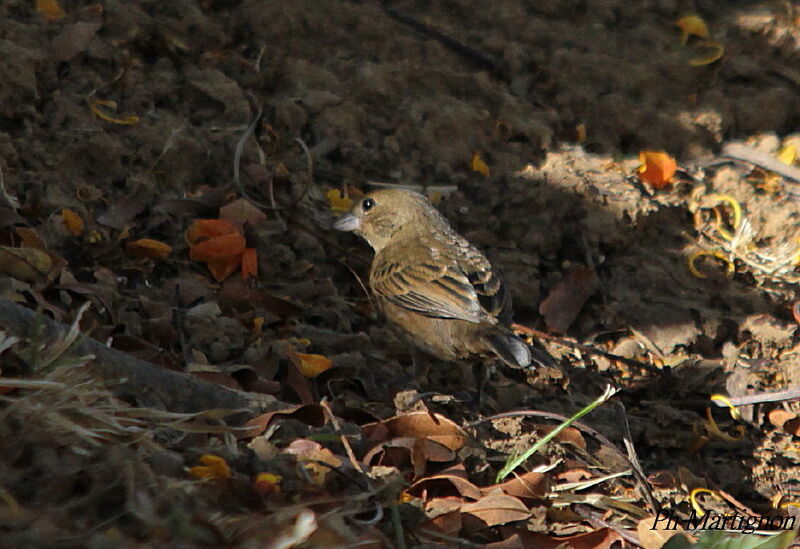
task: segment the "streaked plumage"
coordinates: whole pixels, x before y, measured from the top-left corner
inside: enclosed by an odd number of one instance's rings
[[[513,334],[509,327],[512,315],[510,295],[484,254],[455,232],[449,223],[423,195],[405,190],[378,190],[368,195],[335,223],[334,228],[355,232],[367,240],[376,253],[371,267],[369,284],[379,306],[384,315],[422,349],[444,360],[453,360],[495,355],[512,367],[525,367],[531,364],[531,354],[526,344]]]

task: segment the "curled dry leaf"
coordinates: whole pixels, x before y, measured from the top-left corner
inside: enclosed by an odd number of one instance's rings
[[[306,404],[265,413],[255,417],[246,422],[244,426],[246,429],[236,433],[238,438],[251,438],[259,435],[263,433],[274,418],[292,418],[306,423],[312,426],[319,427],[325,424],[326,420],[324,409],[318,404]]]
[[[45,251],[35,248],[16,248],[0,246],[0,272],[22,281],[34,284],[44,283],[50,279],[55,265],[52,257]]]
[[[550,489],[550,477],[542,473],[532,472],[527,472],[508,481],[488,487],[482,489],[482,493],[487,494],[498,489],[507,495],[523,499],[542,499],[546,496]]]
[[[640,166],[639,167],[639,177],[641,181],[648,184],[656,190],[666,187],[671,181],[677,169],[676,161],[671,156],[664,152],[652,151],[643,151],[639,153]]]
[[[769,421],[773,425],[795,436],[800,436],[800,418],[797,414],[781,409],[772,409],[767,415]]]
[[[518,498],[506,495],[492,494],[483,497],[477,501],[462,505],[461,512],[465,515],[475,517],[480,522],[482,527],[490,527],[509,523],[530,518],[531,514],[526,505]]]
[[[126,243],[126,248],[129,253],[153,259],[165,259],[171,253],[172,249],[168,244],[152,239],[145,238]]]
[[[463,447],[468,440],[467,434],[455,423],[442,415],[425,412],[415,412],[416,413],[398,415],[383,421],[381,425],[385,427],[389,437],[403,437],[426,438],[438,442],[451,450],[456,451]],[[362,426],[369,437],[373,432],[377,433],[375,424]]]
[[[457,496],[474,500],[482,499],[483,495],[480,488],[468,480],[462,466],[450,468],[440,473],[423,478],[414,483],[407,491],[411,495],[427,500],[435,498],[451,496]]]
[[[246,199],[240,198],[219,209],[219,214],[220,220],[224,220],[240,226],[247,224],[253,227],[257,227],[265,222],[267,217],[261,210]]]
[[[303,376],[307,378],[315,378],[332,367],[332,360],[323,355],[315,354],[297,353],[290,353],[289,357],[298,368]]]

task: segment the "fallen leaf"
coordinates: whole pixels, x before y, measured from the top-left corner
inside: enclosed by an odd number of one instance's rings
[[[317,354],[295,353],[291,353],[290,357],[298,368],[303,376],[307,378],[314,378],[331,368],[332,362],[328,357]]]
[[[599,283],[598,277],[592,269],[586,268],[579,268],[567,273],[562,280],[539,305],[539,311],[548,327],[553,331],[565,333],[577,317],[586,301],[595,293]]]
[[[641,546],[645,549],[661,549],[670,538],[684,531],[680,524],[672,521],[668,521],[665,517],[659,517],[649,516],[640,520],[637,525],[637,533]],[[660,518],[660,520],[655,519]]]
[[[459,464],[434,475],[423,478],[414,483],[407,491],[411,495],[427,500],[436,498],[457,496],[474,500],[478,500],[484,497],[480,488],[470,481],[468,479],[465,471],[463,465]]]
[[[35,248],[16,248],[0,246],[0,272],[22,281],[34,284],[42,283],[46,281],[50,278],[54,263],[53,258],[45,251]]]
[[[667,153],[655,151],[641,151],[639,154],[640,167],[639,165],[639,177],[641,181],[649,184],[656,190],[666,187],[671,181],[676,171],[677,167],[676,161]]]
[[[788,433],[796,436],[800,435],[800,419],[797,414],[778,408],[770,411],[767,415],[768,419],[772,425],[781,429]]]
[[[488,165],[483,161],[479,152],[475,151],[472,155],[470,162],[470,170],[480,173],[485,177],[490,177],[490,169]]]
[[[98,31],[103,25],[98,22],[78,22],[64,28],[58,35],[53,38],[50,45],[50,49],[54,58],[59,61],[68,61],[81,52],[85,51]]]
[[[83,233],[84,227],[84,222],[80,215],[70,209],[64,208],[61,213],[61,217],[68,232],[73,236],[79,236]]]
[[[690,36],[695,36],[706,39],[709,37],[709,32],[706,23],[701,17],[694,15],[690,15],[679,18],[675,23],[682,31],[681,44],[686,44]]]
[[[531,515],[526,505],[516,497],[505,495],[493,494],[485,496],[473,503],[468,503],[461,506],[461,511],[465,519],[469,516],[475,517],[480,523],[480,527],[491,527],[521,520],[527,520]]]
[[[399,415],[380,422],[386,429],[390,438],[401,436],[419,438],[428,438],[437,442],[454,451],[458,450],[464,446],[468,440],[467,434],[455,423],[442,415],[425,412],[414,412],[414,413]],[[362,427],[369,437],[376,424],[369,424]]]
[[[532,472],[527,472],[508,481],[482,489],[483,494],[487,494],[494,490],[498,489],[507,495],[516,497],[522,499],[541,499],[545,498],[550,489],[550,477],[542,473]]]
[[[305,404],[274,411],[259,415],[247,421],[244,426],[248,429],[235,433],[238,438],[251,438],[262,434],[267,428],[273,419],[282,418],[293,418],[315,427],[320,427],[325,424],[326,420],[324,409],[319,404]]]
[[[529,531],[509,526],[501,526],[500,531],[506,537],[518,535],[524,549],[609,549],[616,542],[622,540],[621,536],[609,528],[603,528],[590,532],[569,536],[553,536]]]
[[[66,16],[66,12],[62,8],[57,0],[36,0],[35,8],[38,13],[42,14],[47,22],[50,22],[64,18]]]
[[[244,225],[245,223],[253,227],[256,227],[263,224],[267,219],[266,215],[261,210],[246,199],[240,198],[220,208],[219,213],[220,220],[229,221],[236,225]]]
[[[133,241],[126,244],[127,251],[133,254],[143,256],[152,259],[163,259],[169,256],[172,250],[171,246],[157,240],[144,238]]]

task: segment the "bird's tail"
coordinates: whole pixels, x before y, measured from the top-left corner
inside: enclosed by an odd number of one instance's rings
[[[489,349],[493,352],[510,367],[517,368],[526,368],[532,365],[538,366],[542,365],[549,366],[555,365],[555,360],[547,351],[534,347],[529,347],[525,342],[515,335],[509,330],[497,327],[497,328],[487,331],[483,338]]]

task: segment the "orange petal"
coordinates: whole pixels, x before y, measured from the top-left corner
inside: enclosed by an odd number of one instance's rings
[[[239,258],[245,249],[245,238],[239,234],[223,234],[195,244],[190,249],[190,259],[194,261],[208,262],[233,257]]]
[[[219,456],[211,454],[205,454],[200,457],[201,465],[190,468],[189,473],[193,476],[203,479],[222,479],[231,478],[231,470],[225,459]]]
[[[69,209],[63,208],[61,214],[64,224],[69,233],[73,236],[80,236],[84,229],[84,222],[79,214]]]
[[[220,283],[225,280],[239,268],[241,261],[240,256],[232,256],[230,257],[206,262],[213,278]]]
[[[153,259],[165,259],[171,252],[172,248],[165,243],[155,240],[146,238],[130,242],[126,244],[126,249],[131,253],[147,257]]]
[[[641,181],[649,184],[655,189],[660,189],[668,185],[674,175],[677,168],[676,162],[671,156],[664,152],[648,151],[641,151],[639,155],[640,164],[639,169],[639,176]]]
[[[257,276],[258,272],[258,266],[257,253],[254,248],[246,248],[242,254],[241,263],[241,271],[242,279],[246,281]]]
[[[190,227],[185,233],[185,237],[188,244],[193,245],[203,238],[210,238],[230,234],[237,234],[240,232],[237,227],[228,221],[219,219],[200,219],[194,221]]]

